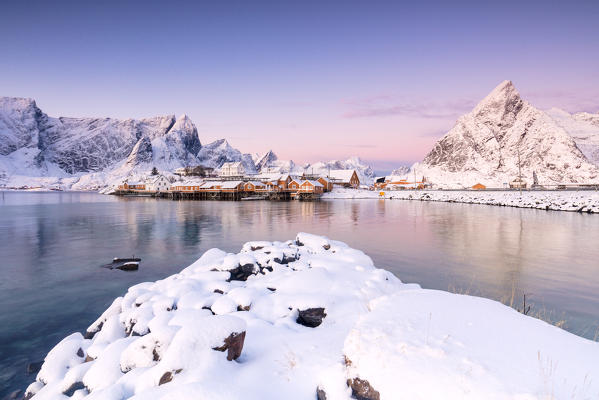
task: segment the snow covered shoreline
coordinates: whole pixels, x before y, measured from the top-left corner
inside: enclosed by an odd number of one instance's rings
[[[599,213],[599,191],[523,191],[520,195],[519,191],[470,191],[426,190],[374,191],[364,190],[342,189],[335,188],[332,192],[323,194],[323,199],[389,199],[412,200],[446,202],[529,208],[558,211],[567,211],[591,213]],[[384,195],[380,195],[381,191]]]
[[[487,299],[422,289],[416,284],[405,284],[389,272],[375,267],[369,256],[340,242],[300,232],[295,239],[284,242],[247,242],[237,255],[213,249],[179,273],[162,280],[135,285],[119,298],[82,334],[77,332],[65,338],[48,354],[35,382],[28,388],[26,398],[43,399],[151,399],[333,399],[456,398],[488,399],[591,398],[599,397],[599,344],[572,334]]]

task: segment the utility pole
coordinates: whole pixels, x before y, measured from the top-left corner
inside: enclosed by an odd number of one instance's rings
[[[414,187],[415,191],[417,189],[416,178],[416,174],[415,167],[413,172],[414,176]]]
[[[522,179],[521,166],[520,151],[519,146],[519,142],[518,144],[517,151],[518,155],[518,159],[519,177],[519,184],[518,182],[519,189],[519,193],[521,197],[522,190],[521,192],[522,186]]]

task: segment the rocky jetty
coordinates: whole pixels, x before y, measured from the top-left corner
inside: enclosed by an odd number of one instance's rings
[[[213,248],[184,270],[163,280],[134,285],[82,333],[74,333],[61,341],[48,353],[34,383],[25,392],[26,399],[267,399],[353,399],[372,400],[402,398],[450,399],[457,398],[596,398],[599,394],[599,344],[579,337],[491,300],[422,289],[416,284],[404,284],[391,273],[375,267],[369,256],[340,242],[302,232],[287,242],[248,242],[237,255]]]

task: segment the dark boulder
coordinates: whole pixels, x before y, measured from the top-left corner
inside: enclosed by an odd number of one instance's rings
[[[178,369],[174,371],[174,373],[170,371],[165,372],[161,377],[159,381],[159,386],[163,384],[165,384],[171,381],[172,381],[174,375],[175,375],[181,372],[182,370],[183,369]]]
[[[314,328],[319,326],[322,322],[322,321],[327,315],[324,308],[320,307],[316,308],[311,308],[303,310],[299,310],[298,316],[296,320],[297,323],[308,327]]]
[[[230,273],[230,277],[227,281],[246,281],[248,277],[255,274],[255,269],[256,269],[254,264],[249,263],[247,264],[241,265],[229,271]]]
[[[125,262],[127,263],[123,263],[113,268],[118,269],[124,271],[134,271],[139,269],[139,263],[137,262]]]
[[[326,392],[320,387],[317,387],[317,391],[316,392],[317,396],[317,400],[327,400]]]
[[[213,348],[213,350],[219,351],[223,352],[227,350],[227,360],[231,361],[237,359],[241,355],[244,343],[246,332],[244,331],[240,333],[236,332],[231,333],[228,337],[224,339],[224,345],[222,346]]]
[[[170,371],[166,371],[161,377],[159,381],[159,386],[167,383],[171,381],[173,376],[173,375]]]
[[[86,389],[85,385],[81,382],[74,382],[65,392],[64,390],[63,394],[69,397],[73,396],[74,392],[81,389]]]
[[[363,380],[357,377],[352,379],[348,379],[347,382],[348,387],[350,387],[352,391],[352,398],[359,400],[380,400],[380,396],[379,392],[374,389],[367,380]]]
[[[87,330],[84,335],[84,339],[92,339],[96,333],[100,331],[102,328],[104,323],[103,321],[99,323],[98,326],[91,330]]]

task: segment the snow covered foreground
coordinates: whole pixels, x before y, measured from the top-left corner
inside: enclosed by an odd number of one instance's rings
[[[375,267],[367,255],[340,242],[300,232],[295,240],[284,242],[247,242],[238,255],[212,249],[186,269],[161,281],[138,284],[130,288],[125,296],[117,298],[84,335],[76,332],[63,340],[48,354],[36,380],[27,390],[27,398],[44,399],[78,398],[97,399],[314,399],[479,399],[578,399],[599,398],[599,345],[487,299],[422,289],[416,284],[404,284],[391,273]]]
[[[446,202],[503,206],[559,211],[569,211],[591,213],[599,213],[599,192],[590,190],[580,191],[524,191],[520,194],[517,190],[511,191],[477,191],[473,190],[465,191],[421,190],[376,191],[335,188],[332,192],[325,193],[322,198],[327,199],[389,199],[412,200]]]

